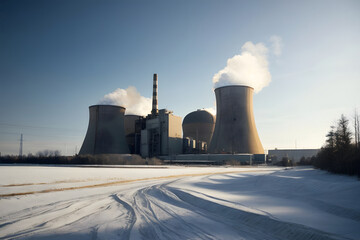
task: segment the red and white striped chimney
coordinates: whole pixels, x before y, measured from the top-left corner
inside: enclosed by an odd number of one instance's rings
[[[157,74],[154,74],[153,77],[153,94],[152,101],[153,99],[152,104],[152,112],[151,110],[152,115],[158,115],[158,100],[157,96],[158,90],[157,85],[158,87],[158,78]]]

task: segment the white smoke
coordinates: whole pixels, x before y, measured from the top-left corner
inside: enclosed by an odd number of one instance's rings
[[[272,49],[272,53],[276,56],[280,56],[282,53],[282,38],[276,35],[274,35],[270,37],[270,41],[272,45],[271,47]]]
[[[227,66],[214,75],[213,78],[214,88],[231,85],[243,85],[253,87],[256,93],[260,91],[264,87],[268,85],[271,81],[271,75],[269,71],[268,66],[267,56],[268,50],[265,45],[261,43],[255,44],[251,42],[246,42],[242,47],[241,55],[236,55],[231,58],[227,59]]]
[[[204,110],[212,114],[212,115],[216,115],[216,109],[212,107],[208,107],[210,108],[203,108],[203,110]]]
[[[145,116],[151,112],[152,104],[152,99],[144,97],[139,93],[135,87],[131,86],[126,89],[119,88],[114,91],[110,93],[105,95],[102,100],[100,100],[99,104],[112,105],[116,105],[121,106],[126,108],[125,112],[127,115],[131,114]]]

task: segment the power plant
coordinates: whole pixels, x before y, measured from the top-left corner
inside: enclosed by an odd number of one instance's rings
[[[153,74],[153,97],[151,114],[149,114],[146,118],[140,119],[135,124],[142,127],[138,128],[137,137],[138,140],[140,137],[140,149],[134,153],[140,154],[143,157],[165,156],[177,154],[182,154],[182,138],[181,121],[181,117],[175,116],[172,111],[165,109],[158,110],[158,99],[157,95],[158,89],[158,78],[157,74]]]
[[[158,74],[153,74],[153,91],[151,112],[146,117],[135,115],[125,115],[126,111],[124,106],[102,105],[89,106],[90,116],[88,130],[79,154],[138,154],[144,158],[151,157],[158,157],[169,162],[189,162],[216,163],[226,160],[233,160],[251,164],[255,162],[265,163],[265,154],[256,129],[253,111],[253,88],[245,86],[236,85],[220,87],[215,89],[217,111],[215,116],[204,110],[197,110],[186,115],[183,121],[181,117],[173,115],[173,112],[166,109],[158,109]]]

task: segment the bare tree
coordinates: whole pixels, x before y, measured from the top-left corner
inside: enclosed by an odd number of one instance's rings
[[[354,134],[355,146],[358,148],[360,148],[360,130],[359,115],[356,108],[355,107],[354,116]]]
[[[57,157],[61,155],[60,151],[58,150],[51,150],[45,149],[47,150],[39,151],[36,153],[36,156],[41,157]]]

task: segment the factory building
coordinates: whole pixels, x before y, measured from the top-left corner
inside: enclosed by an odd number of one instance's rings
[[[147,117],[143,119],[138,121],[138,123],[141,127],[140,137],[141,141],[140,146],[140,153],[142,157],[146,157],[161,156],[178,154],[182,153],[182,140],[181,117],[175,116],[172,111],[169,111],[165,109],[158,110],[158,78],[157,74],[153,74],[153,88],[152,109],[151,113]]]
[[[156,116],[149,115],[145,120],[145,128],[141,130],[141,147],[140,152],[142,157],[164,156],[167,155],[182,154],[182,140],[181,117],[175,116],[172,112],[165,109],[161,109]]]
[[[272,163],[276,163],[280,161],[284,158],[286,158],[294,162],[295,163],[300,161],[302,157],[306,158],[310,158],[317,155],[317,153],[321,150],[319,149],[276,149],[272,150],[268,150],[268,155],[269,161],[270,159]]]
[[[136,148],[138,148],[139,144],[139,139],[136,138],[136,132],[138,132],[140,131],[136,129],[136,122],[143,118],[142,117],[138,115],[125,115],[124,120],[124,126],[126,141],[127,143],[131,154],[135,154],[136,153]],[[139,150],[137,151],[138,153],[139,151]]]

